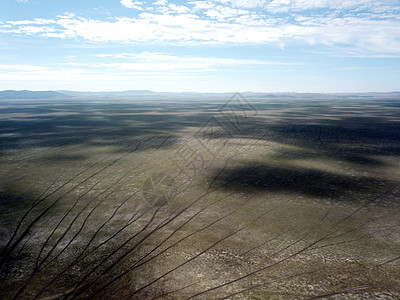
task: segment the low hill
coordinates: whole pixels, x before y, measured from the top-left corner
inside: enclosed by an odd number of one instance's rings
[[[58,92],[52,91],[35,91],[23,90],[19,91],[13,90],[3,90],[5,91],[0,91],[0,99],[41,99],[58,98],[62,98],[69,97],[66,95]]]

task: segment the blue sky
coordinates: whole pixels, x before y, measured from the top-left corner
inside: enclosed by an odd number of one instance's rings
[[[182,1],[158,0],[154,1],[116,0],[0,0],[0,90],[7,89],[107,91],[143,89],[158,91],[181,91],[220,92],[243,91],[278,92],[347,92],[400,91],[400,1],[388,0],[204,0]]]

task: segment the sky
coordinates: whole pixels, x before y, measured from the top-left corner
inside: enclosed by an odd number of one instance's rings
[[[246,91],[265,92],[387,92],[400,90],[400,1],[390,0],[199,0],[187,1],[151,0],[0,0],[0,90],[10,89],[100,91],[143,90],[178,92],[242,92]]]

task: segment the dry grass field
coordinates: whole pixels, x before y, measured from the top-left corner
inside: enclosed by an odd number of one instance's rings
[[[246,99],[236,95],[228,101],[198,100],[155,101],[115,100],[13,100],[0,102],[0,269],[0,299],[315,299],[319,298],[346,299],[400,299],[400,100],[336,99]]]

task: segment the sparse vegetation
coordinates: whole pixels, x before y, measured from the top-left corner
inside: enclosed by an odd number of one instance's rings
[[[259,98],[255,95],[250,104],[241,98],[234,98],[228,103],[221,101],[133,101],[91,100],[79,101],[67,99],[31,101],[2,100],[0,104],[0,198],[0,252],[0,299],[314,299],[332,296],[338,299],[367,298],[400,299],[400,143],[399,100],[385,99],[328,100],[270,99]]]

